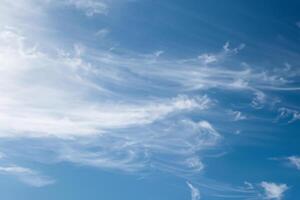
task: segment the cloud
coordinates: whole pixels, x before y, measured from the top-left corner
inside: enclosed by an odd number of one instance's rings
[[[232,120],[237,121],[248,119],[247,118],[244,114],[241,113],[243,112],[237,111],[231,111],[229,112],[233,117],[234,119]]]
[[[5,29],[0,34],[0,48],[1,80],[0,93],[7,94],[0,101],[0,107],[2,111],[0,115],[0,137],[7,138],[39,139],[43,141],[48,140],[57,143],[48,146],[46,141],[38,149],[47,148],[55,154],[54,162],[69,162],[106,169],[111,169],[129,172],[157,169],[176,174],[199,173],[203,168],[200,151],[216,146],[221,136],[207,120],[191,120],[191,113],[196,113],[206,112],[213,104],[212,100],[205,94],[200,95],[181,94],[177,92],[172,95],[162,97],[156,93],[159,89],[151,88],[145,80],[119,66],[121,62],[132,65],[136,62],[115,56],[103,58],[104,54],[90,60],[84,56],[88,54],[89,49],[77,43],[70,51],[60,50],[52,54],[46,53],[34,46],[27,38],[17,31],[10,29]],[[146,89],[153,93],[152,97],[137,96],[135,91]],[[122,89],[125,93],[117,90]],[[110,70],[106,71],[108,65]]]
[[[245,185],[247,189],[251,190],[255,189],[254,188],[253,184],[247,181],[244,181],[244,185]]]
[[[231,43],[227,42],[223,45],[223,50],[217,53],[205,53],[201,55],[198,56],[198,58],[202,63],[206,65],[208,64],[212,64],[214,63],[223,61],[229,56],[236,54],[245,47],[245,44],[241,44],[237,47],[233,48],[230,48],[230,44]]]
[[[65,0],[66,4],[73,6],[77,9],[80,10],[84,11],[87,16],[93,16],[99,14],[107,14],[109,9],[108,4],[101,0]]]
[[[1,28],[4,26],[15,26],[24,30],[30,32],[30,30],[35,30],[35,34],[49,32],[54,31],[49,26],[48,22],[49,18],[50,9],[54,8],[55,9],[59,8],[66,9],[71,9],[76,10],[85,14],[85,16],[92,17],[98,15],[107,15],[110,9],[109,0],[45,0],[17,0],[15,1],[3,0],[0,9],[0,24]],[[43,34],[38,36],[43,37]]]
[[[217,56],[215,55],[205,54],[203,54],[197,57],[205,64],[207,64],[212,63],[217,61]]]
[[[298,110],[284,107],[280,107],[278,110],[278,114],[279,113],[276,119],[276,121],[281,120],[288,120],[288,123],[292,123],[298,120],[300,120],[300,112]]]
[[[257,109],[259,109],[263,108],[263,107],[265,103],[267,98],[265,93],[261,91],[258,90],[254,92],[254,96],[251,103],[251,106]]]
[[[200,198],[200,191],[190,183],[188,182],[186,182],[186,183],[190,189],[191,191],[191,200],[199,200]]]
[[[72,143],[59,148],[57,153],[59,160],[72,162],[80,165],[84,165],[107,169],[121,170],[127,172],[151,171],[153,169],[157,169],[177,175],[183,176],[200,172],[203,168],[200,155],[202,150],[207,149],[216,145],[220,138],[219,134],[214,130],[208,122],[202,121],[197,123],[189,120],[183,120],[181,121],[157,123],[149,127],[132,128],[127,130],[120,130],[117,132],[110,132],[101,136],[97,139],[95,138],[91,141],[83,142],[82,144],[76,143]],[[186,133],[183,136],[182,132]],[[90,151],[91,148],[95,150]]]
[[[9,134],[3,136],[25,135],[30,136],[55,136],[60,137],[92,135],[103,132],[106,129],[126,127],[149,124],[159,119],[162,119],[173,113],[195,109],[202,110],[208,108],[210,100],[207,96],[197,97],[189,97],[185,95],[180,95],[171,98],[147,100],[131,100],[120,102],[116,99],[111,98],[101,103],[86,100],[90,92],[97,91],[99,98],[107,98],[107,95],[113,95],[112,93],[99,84],[97,84],[90,80],[88,75],[94,76],[92,66],[88,63],[82,60],[79,56],[84,53],[84,48],[79,45],[75,45],[74,50],[74,57],[70,56],[55,57],[51,57],[38,51],[33,48],[24,46],[24,37],[10,30],[6,30],[0,33],[0,49],[2,53],[0,59],[2,74],[0,93],[6,93],[5,98],[1,99],[0,103],[0,107],[6,111],[0,115],[0,120],[4,123],[0,127],[0,129]],[[39,77],[42,71],[47,72],[47,80]],[[29,98],[35,94],[39,95],[34,99]],[[17,92],[22,88],[22,93]]]
[[[118,49],[114,51],[108,51],[103,48],[94,49],[71,38],[62,38],[49,42],[48,38],[29,36],[35,32],[1,25],[0,40],[0,122],[1,138],[10,138],[11,145],[8,151],[15,151],[34,160],[37,155],[44,157],[44,152],[52,152],[51,162],[66,162],[103,169],[138,173],[142,171],[160,170],[184,177],[191,177],[206,168],[202,157],[218,145],[221,138],[220,130],[227,132],[227,126],[222,126],[222,121],[227,120],[222,114],[234,109],[233,120],[241,120],[248,116],[246,111],[235,111],[242,106],[252,105],[255,109],[262,109],[271,102],[270,93],[280,90],[298,90],[292,82],[298,79],[299,74],[284,69],[272,70],[262,67],[254,67],[229,60],[244,48],[243,44],[232,48],[228,41],[216,52],[205,52],[197,57],[180,59],[172,57],[156,59],[164,52],[158,51],[150,54],[143,54],[125,49]],[[32,3],[18,1],[13,6],[12,11],[1,12],[5,19],[1,18],[2,25],[9,21],[16,25],[26,23],[15,16],[23,12],[27,17],[26,26],[53,31],[54,27],[40,19],[51,18],[44,8],[58,2],[49,0],[49,5],[39,4],[39,9]],[[107,14],[109,7],[106,1],[96,1],[70,0],[59,3],[84,12],[88,16]],[[34,171],[13,166],[2,167],[2,172],[15,171],[20,179],[28,181],[25,177],[34,177],[41,174]],[[246,196],[244,190],[240,189],[231,190],[223,187],[216,187],[212,190],[230,190],[229,199],[233,193],[241,193]],[[189,183],[192,193],[192,198],[199,199],[199,191]],[[25,145],[15,145],[20,138],[29,143],[25,151],[20,150]],[[73,47],[61,49],[59,44],[65,44],[66,40],[74,43]],[[97,33],[104,40],[108,32],[105,28]],[[8,12],[11,20],[6,20]],[[78,35],[86,32],[78,30]],[[246,100],[240,103],[235,99]],[[30,147],[34,143],[38,148]],[[42,150],[38,154],[35,149]]]
[[[202,62],[197,59],[175,60],[156,59],[143,54],[129,55],[114,53],[103,50],[94,50],[76,42],[72,49],[46,50],[40,50],[50,48],[46,44],[41,48],[19,31],[10,28],[6,28],[0,32],[0,48],[1,80],[0,92],[6,96],[0,100],[1,137],[21,138],[60,139],[63,145],[58,145],[54,150],[59,161],[65,161],[102,168],[129,171],[139,171],[144,169],[155,168],[178,174],[197,173],[204,168],[201,152],[217,145],[221,137],[219,133],[209,119],[207,113],[211,113],[211,108],[218,102],[205,94],[208,90],[216,88],[232,92],[241,91],[250,93],[249,101],[254,93],[256,106],[265,103],[265,93],[258,89],[260,85],[269,85],[273,84],[274,79],[260,78],[266,76],[259,72],[254,72],[249,69],[235,70],[217,66],[210,68],[201,66]],[[236,53],[241,47],[231,49],[227,44],[221,52],[224,60],[227,55]],[[246,115],[237,110],[233,115],[235,120],[244,120]],[[228,109],[219,107],[213,111],[222,113]],[[78,137],[85,143],[74,142]],[[192,117],[195,113],[199,116],[197,121]],[[152,94],[147,96],[139,94]]]
[[[164,51],[160,50],[159,50],[155,52],[154,51],[154,56],[157,57],[162,56],[160,55],[164,54]]]
[[[297,23],[296,21],[296,25],[299,29],[300,27],[300,21],[298,21]]]
[[[285,184],[277,184],[275,183],[262,181],[260,185],[264,190],[265,194],[265,198],[268,199],[275,199],[279,200],[283,198],[284,194],[284,191],[285,193],[287,189],[288,191],[288,186]]]
[[[31,169],[15,165],[11,165],[9,166],[0,166],[0,174],[9,175],[16,177],[18,180],[28,185],[35,187],[43,187],[55,183],[55,179],[54,181],[53,179],[43,175],[38,172]]]
[[[231,49],[230,47],[230,43],[228,42],[226,42],[223,46],[224,51],[228,53],[232,53],[236,54],[237,53],[241,50],[245,48],[246,45],[245,44],[241,44],[237,47]]]
[[[110,30],[106,28],[105,28],[98,30],[95,34],[96,36],[102,38],[107,36],[110,32]]]
[[[289,156],[291,157],[287,157],[287,158],[290,163],[291,164],[299,170],[300,170],[300,157],[294,156]]]

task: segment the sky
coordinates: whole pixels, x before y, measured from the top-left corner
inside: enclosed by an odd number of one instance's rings
[[[278,200],[296,200],[300,195],[300,20],[300,2],[296,0],[256,0],[248,1],[230,0],[226,1],[208,0],[118,0],[0,0],[0,183],[1,199],[10,200],[28,199],[33,200],[121,200]]]

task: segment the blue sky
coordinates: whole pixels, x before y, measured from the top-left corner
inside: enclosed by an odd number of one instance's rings
[[[189,1],[171,0],[158,1],[142,0],[15,0],[2,0],[0,6],[0,180],[1,198],[8,200],[28,199],[33,200],[82,200],[117,200],[121,199],[136,200],[217,200],[221,199],[254,200],[293,200],[300,196],[300,123],[300,65],[300,2],[295,0],[238,1],[194,0]]]

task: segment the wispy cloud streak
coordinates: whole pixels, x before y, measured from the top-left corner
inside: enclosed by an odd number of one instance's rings
[[[41,187],[53,184],[54,182],[55,184],[55,180],[43,175],[38,172],[31,169],[15,165],[11,165],[9,166],[0,166],[0,174],[9,175],[16,177],[18,180],[28,185],[35,187]]]
[[[190,183],[188,181],[187,184],[191,191],[191,200],[199,200],[200,198],[200,191]]]
[[[106,2],[105,2],[101,0],[65,0],[66,4],[73,6],[77,9],[84,11],[87,16],[93,16],[97,14],[107,14],[109,9],[109,7]]]

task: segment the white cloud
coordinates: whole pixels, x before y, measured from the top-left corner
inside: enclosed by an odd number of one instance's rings
[[[212,63],[217,61],[218,59],[216,55],[207,54],[203,54],[199,56],[198,55],[198,59],[199,59],[205,64],[207,64]]]
[[[254,188],[253,184],[247,181],[244,182],[244,183],[247,189],[249,190],[253,190]]]
[[[209,123],[202,121],[197,123],[192,121],[184,120],[183,121],[167,122],[160,123],[148,128],[144,126],[127,130],[120,130],[117,132],[111,132],[104,134],[98,138],[93,138],[93,141],[88,140],[82,144],[77,144],[65,145],[57,151],[59,160],[72,162],[81,165],[85,165],[109,169],[115,169],[130,172],[135,172],[151,168],[157,169],[178,175],[184,175],[187,173],[197,173],[203,169],[203,165],[198,154],[202,150],[216,145],[220,138],[219,134],[215,131]],[[89,151],[91,147],[95,151]]]
[[[106,28],[104,28],[99,30],[94,34],[97,36],[101,38],[106,37],[110,32],[110,30]]]
[[[300,112],[298,110],[284,107],[282,107],[278,109],[279,115],[278,115],[276,120],[279,121],[277,120],[282,120],[287,119],[288,121],[288,123],[292,123],[298,120],[300,120]]]
[[[279,200],[283,198],[284,194],[285,191],[288,190],[288,186],[285,184],[278,184],[270,182],[268,182],[263,181],[260,185],[264,190],[265,194],[265,198],[268,199],[275,199]]]
[[[100,99],[112,94],[100,85],[89,80],[85,73],[90,73],[92,66],[79,57],[85,52],[84,47],[75,44],[74,51],[75,57],[70,56],[59,58],[48,56],[30,47],[26,47],[24,43],[25,38],[10,30],[6,30],[0,33],[0,50],[2,53],[0,57],[1,71],[1,81],[0,92],[7,95],[0,100],[0,108],[4,111],[0,115],[0,119],[1,123],[0,128],[6,134],[1,136],[8,136],[12,137],[17,135],[22,136],[53,136],[62,137],[92,135],[103,132],[106,129],[127,127],[145,124],[149,124],[159,119],[162,119],[174,112],[187,111],[194,109],[202,110],[208,108],[210,101],[208,97],[189,97],[182,95],[173,98],[163,99],[143,100],[132,102],[121,102],[117,99],[110,99],[110,102],[106,101],[99,103],[85,100],[89,94],[85,91],[96,90]],[[47,79],[40,78],[42,70],[47,74]],[[34,99],[30,98],[35,95]]]
[[[291,164],[299,170],[300,170],[300,157],[296,156],[291,156],[287,158],[290,163]]]
[[[201,171],[204,167],[204,165],[201,160],[197,157],[192,157],[187,159],[186,158],[186,163],[188,167],[196,169],[199,171]]]
[[[107,14],[109,9],[108,5],[102,0],[65,0],[66,3],[75,7],[76,9],[84,11],[87,16],[92,16],[98,14]]]
[[[188,182],[186,182],[186,183],[190,189],[191,191],[191,200],[199,200],[200,198],[200,191],[190,183]]]
[[[37,48],[32,48],[31,42],[23,35],[13,30],[9,29],[0,32],[0,49],[1,53],[0,64],[1,77],[0,93],[4,96],[0,101],[1,112],[0,117],[0,137],[22,138],[58,139],[62,145],[50,150],[56,153],[57,160],[73,162],[78,164],[110,169],[116,169],[124,171],[136,171],[147,168],[156,168],[174,173],[197,173],[203,169],[203,165],[197,153],[203,149],[216,145],[220,136],[210,123],[204,120],[194,121],[189,119],[188,114],[194,112],[206,112],[213,104],[210,98],[205,95],[180,95],[176,91],[176,95],[162,98],[156,95],[148,98],[132,96],[114,91],[109,86],[117,83],[119,88],[133,87],[140,89],[148,87],[144,80],[137,80],[133,75],[121,77],[125,70],[119,66],[121,62],[128,64],[136,63],[128,60],[119,61],[117,57],[102,59],[91,62],[84,57],[89,49],[77,43],[71,51],[60,51],[56,54],[43,53]],[[169,158],[157,163],[154,158],[159,155],[168,155]],[[108,72],[106,66],[111,66]],[[137,86],[136,81],[142,81]],[[90,147],[95,147],[92,152]]]
[[[237,104],[235,96],[245,98],[255,108],[261,108],[268,103],[268,90],[298,90],[298,87],[289,86],[289,74],[293,74],[295,81],[299,75],[286,69],[267,71],[261,67],[237,66],[233,63],[222,64],[229,58],[244,48],[244,43],[232,49],[228,41],[218,53],[204,53],[198,57],[186,59],[164,58],[157,59],[164,51],[158,51],[145,55],[124,49],[113,51],[107,51],[103,49],[92,49],[82,44],[77,44],[71,49],[56,49],[67,41],[74,42],[74,38],[61,38],[53,41],[41,34],[35,35],[33,30],[39,29],[57,36],[53,31],[59,31],[51,24],[42,20],[52,20],[46,8],[54,4],[72,7],[83,12],[88,16],[108,13],[109,9],[108,1],[99,0],[27,1],[23,0],[13,1],[6,0],[0,6],[0,96],[0,137],[7,137],[28,140],[36,138],[44,142],[32,151],[45,148],[55,154],[54,162],[68,162],[101,168],[133,172],[152,169],[166,171],[180,176],[197,173],[204,168],[203,155],[206,150],[216,146],[221,137],[216,128],[220,126],[211,123],[216,113],[222,114],[232,108],[222,107],[222,98],[217,95],[214,100],[204,94],[212,89],[223,92]],[[1,173],[13,175],[23,182],[35,186],[43,186],[55,182],[33,170],[17,166],[1,166]],[[262,182],[267,198],[280,199],[287,188],[285,184]],[[191,184],[187,183],[191,190],[192,200],[200,199],[200,191]],[[234,111],[234,120],[246,119],[247,113]],[[110,30],[101,28],[96,34],[104,40]],[[241,188],[233,190],[247,196]],[[220,191],[231,189],[222,187],[213,188]],[[75,34],[84,35],[84,27]],[[218,107],[211,109],[213,105],[219,103]],[[15,24],[18,28],[7,27]],[[28,35],[37,40],[28,39]]]
[[[9,165],[11,166],[0,166],[0,174],[9,175],[16,177],[18,180],[28,185],[35,187],[41,187],[49,185],[54,183],[55,181],[52,179],[39,173],[39,172],[26,168],[14,165]]]
[[[58,138],[62,140],[63,145],[54,150],[59,161],[67,161],[83,165],[127,171],[136,171],[147,168],[154,168],[176,173],[197,173],[202,170],[204,166],[200,152],[205,149],[213,147],[218,143],[220,136],[218,132],[206,117],[206,112],[211,112],[210,108],[217,102],[204,95],[208,89],[217,88],[232,91],[242,90],[256,95],[254,103],[256,107],[266,102],[265,93],[257,88],[260,84],[264,85],[273,84],[273,80],[261,79],[261,73],[246,69],[240,70],[226,69],[216,66],[207,69],[199,59],[175,60],[156,59],[152,56],[146,55],[122,55],[102,50],[94,50],[77,43],[71,50],[45,51],[40,50],[49,48],[46,43],[43,48],[39,48],[22,33],[12,29],[4,29],[0,34],[0,84],[0,93],[4,94],[0,101],[0,123],[1,137],[17,138],[21,137],[48,138]],[[232,50],[227,47],[220,53],[222,59],[238,50]],[[245,119],[245,115],[237,110],[234,114],[234,120]],[[201,118],[195,122],[189,118],[194,113],[201,114]],[[163,155],[169,158],[157,163],[155,158],[159,155]],[[85,144],[74,142],[78,136]],[[95,147],[96,151],[91,151],[89,147]],[[136,95],[142,93],[152,96]],[[202,94],[195,96],[194,91]]]
[[[254,96],[251,103],[251,106],[257,109],[259,109],[263,108],[267,98],[265,93],[261,91],[257,90],[254,92]]]
[[[231,111],[229,112],[233,117],[234,119],[232,120],[237,121],[248,119],[247,118],[242,112],[238,111]]]
[[[227,42],[223,45],[223,49],[225,52],[226,53],[233,54],[231,53],[235,54],[239,52],[240,50],[244,49],[246,45],[245,44],[241,44],[237,47],[231,49],[230,47],[230,43],[228,42]]]
[[[234,48],[230,48],[229,46],[230,46],[229,42],[226,42],[223,46],[223,50],[218,53],[205,53],[201,55],[198,56],[198,58],[204,65],[211,64],[218,62],[223,61],[227,58],[226,57],[230,56],[234,54],[236,54],[246,46],[244,44],[240,44],[238,47]]]
[[[65,146],[57,149],[58,159],[85,165],[129,171],[139,170],[150,164],[162,170],[174,172],[198,172],[202,170],[204,165],[197,153],[203,149],[216,145],[220,135],[207,120],[194,121],[189,119],[192,112],[203,113],[208,112],[211,106],[216,102],[205,95],[180,95],[195,90],[205,91],[211,88],[223,88],[227,90],[247,90],[256,94],[256,102],[264,103],[265,99],[264,93],[254,88],[253,82],[260,84],[260,73],[254,73],[250,70],[235,71],[230,69],[199,67],[199,60],[160,60],[144,55],[138,55],[130,57],[100,50],[94,51],[81,44],[76,44],[72,50],[60,50],[56,53],[46,53],[38,48],[21,33],[12,29],[4,29],[0,34],[0,71],[0,92],[5,97],[0,99],[0,123],[1,137],[23,137],[73,139],[80,137],[88,141],[86,145],[77,144],[76,148],[67,142]],[[161,163],[152,162],[152,157],[157,156],[158,152],[171,155],[169,160],[165,160]],[[234,120],[245,119],[245,115],[238,111],[234,113]],[[137,91],[151,93],[152,97],[136,96]],[[97,145],[88,140],[97,136],[103,140]],[[239,84],[239,87],[232,85],[237,80],[247,80],[248,84]],[[89,151],[87,146],[95,146],[103,151]],[[125,152],[124,158],[119,157],[115,152]],[[166,90],[174,95],[162,97]],[[111,146],[110,140],[116,140],[116,146]],[[268,84],[269,79],[265,79],[264,84]],[[184,130],[186,135],[180,134]],[[139,133],[143,133],[142,140]],[[225,51],[230,51],[228,46]]]
[[[164,54],[164,51],[160,50],[159,50],[155,52],[154,51],[154,56],[157,57],[158,57],[163,54]]]

